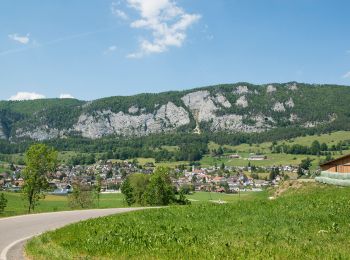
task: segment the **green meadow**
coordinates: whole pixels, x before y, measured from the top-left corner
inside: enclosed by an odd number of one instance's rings
[[[190,201],[195,204],[200,203],[207,203],[211,201],[215,201],[213,203],[220,200],[229,203],[236,201],[240,199],[242,200],[246,199],[255,198],[256,194],[253,192],[243,192],[240,194],[223,194],[211,192],[197,192],[187,196]],[[52,212],[59,211],[72,210],[68,204],[67,196],[47,195],[44,199],[39,201],[39,203],[36,207],[34,213]],[[8,203],[4,213],[0,214],[0,218],[2,217],[6,217],[25,214],[27,213],[27,208],[24,200],[20,193],[8,192],[4,192],[5,196],[8,201]],[[109,194],[101,194],[99,208],[114,208],[127,207],[124,201],[124,196],[120,193],[113,193]],[[96,199],[92,208],[97,208],[97,202]]]
[[[47,195],[44,199],[39,201],[39,203],[36,207],[34,213],[52,212],[59,211],[72,210],[68,204],[67,196]],[[7,206],[5,209],[4,213],[0,214],[0,218],[18,215],[22,215],[27,213],[27,209],[25,205],[25,201],[20,193],[4,192],[5,196],[8,201]],[[123,195],[118,193],[113,193],[111,194],[101,194],[99,208],[113,208],[126,207],[126,204],[124,202]],[[98,207],[96,202],[93,207],[94,208]]]
[[[95,219],[77,223],[42,235],[31,240],[26,247],[26,254],[32,259],[348,259],[350,255],[349,247],[350,239],[350,188],[342,188],[311,183],[300,183],[296,185],[286,183],[284,193],[279,197],[273,200],[268,199],[269,193],[259,193],[252,199],[239,199],[226,204],[204,203],[193,204],[188,206],[178,206],[156,209],[151,209]]]

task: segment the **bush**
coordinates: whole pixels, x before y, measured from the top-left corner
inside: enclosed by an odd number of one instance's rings
[[[68,202],[70,207],[73,208],[90,208],[93,204],[93,192],[90,186],[76,183],[77,184],[73,184],[73,192],[68,197]]]
[[[170,169],[162,167],[158,167],[155,171],[151,176],[143,174],[132,174],[128,176],[125,180],[122,185],[121,190],[125,197],[125,201],[129,206],[133,204],[146,205],[168,205],[172,203],[176,203],[177,201],[172,183],[168,173]],[[180,204],[184,204],[184,200],[183,197]]]
[[[4,194],[2,193],[1,192],[0,199],[0,213],[3,213],[5,208],[6,208],[7,204],[7,199],[6,199]]]

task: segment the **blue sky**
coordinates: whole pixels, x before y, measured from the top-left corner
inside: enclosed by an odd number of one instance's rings
[[[215,84],[240,82],[263,83],[295,81],[313,83],[329,83],[350,85],[350,1],[344,0],[161,0],[91,0],[87,1],[51,0],[0,0],[0,99],[21,98],[59,97],[63,94],[87,100],[116,95],[130,95],[143,92],[156,92],[185,89]]]

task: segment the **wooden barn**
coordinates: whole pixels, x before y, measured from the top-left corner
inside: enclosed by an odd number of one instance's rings
[[[322,171],[326,171],[332,173],[350,173],[350,154],[343,156],[334,160],[321,164],[320,166],[322,170]]]
[[[322,170],[320,175],[315,178],[316,181],[323,183],[341,186],[350,186],[350,154],[343,156],[334,160],[321,164],[320,166]]]

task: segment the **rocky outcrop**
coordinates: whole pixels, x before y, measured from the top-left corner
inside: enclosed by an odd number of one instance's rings
[[[109,110],[98,112],[94,115],[84,114],[80,116],[78,121],[74,126],[75,131],[81,132],[82,136],[94,139],[113,134],[125,136],[140,136],[155,133],[159,133],[173,131],[182,126],[189,124],[190,120],[188,112],[183,107],[178,107],[171,102],[170,102],[165,105],[161,106],[154,114],[150,113],[137,115],[126,114],[123,112],[114,113]]]
[[[246,94],[250,93],[250,92],[247,86],[239,86],[232,92],[239,95]]]
[[[297,84],[295,83],[287,85],[287,88],[290,90],[294,91],[298,90]]]
[[[205,121],[206,122],[214,118],[215,118],[215,113],[218,109],[213,101],[212,97],[210,97],[210,92],[208,91],[198,91],[196,92],[190,93],[181,98],[186,107],[188,107],[191,112],[194,116],[197,121],[201,122]]]
[[[29,130],[21,128],[17,129],[16,132],[16,137],[19,138],[29,138],[31,139],[40,141],[63,137],[66,131],[61,131],[55,128],[50,128],[46,125],[43,125],[38,127],[33,130]]]
[[[3,130],[3,128],[1,124],[0,125],[0,139],[7,139],[7,138]]]
[[[231,114],[230,115],[226,115],[218,117],[216,117],[213,121],[211,129],[213,131],[219,131],[242,132],[261,132],[266,130],[271,127],[265,119],[265,117],[261,116],[254,116],[250,118],[251,120],[255,121],[255,124],[246,124],[244,123],[244,119],[245,117],[241,115]]]
[[[131,106],[128,110],[129,114],[134,114],[138,112],[139,112],[139,108],[136,106]]]
[[[224,94],[217,94],[215,98],[215,101],[221,105],[226,108],[230,108],[232,106],[230,102],[227,100],[225,96],[222,95]]]
[[[268,93],[272,93],[276,91],[277,90],[276,87],[275,87],[272,85],[268,85],[267,88],[266,92]]]
[[[284,104],[280,102],[276,102],[273,107],[273,109],[272,107],[273,111],[278,112],[285,112],[286,110]]]
[[[236,104],[236,106],[244,108],[248,107],[248,101],[246,97],[245,96],[241,96],[241,97],[237,99]]]
[[[285,105],[289,108],[294,108],[295,105],[293,100],[291,97],[286,103],[285,101]]]

